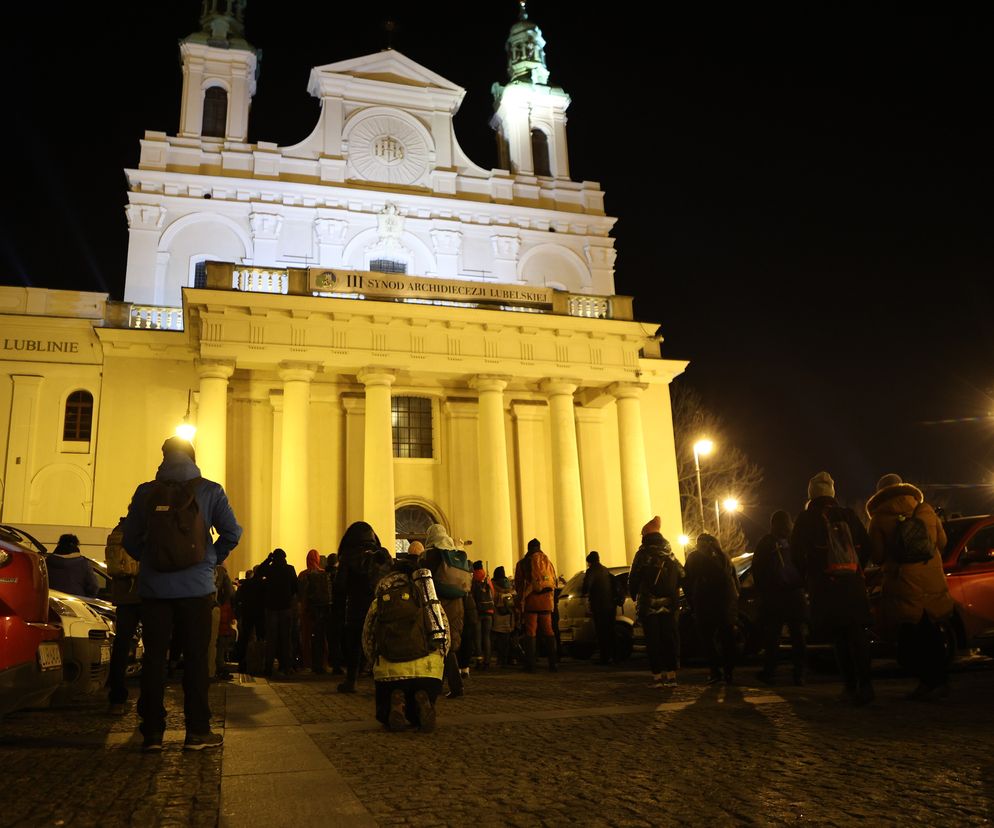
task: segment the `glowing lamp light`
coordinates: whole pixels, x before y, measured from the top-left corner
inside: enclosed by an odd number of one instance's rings
[[[685,534],[680,534],[677,539],[678,542],[681,547],[687,547],[690,543],[690,537]]]
[[[694,453],[698,456],[708,456],[714,449],[714,443],[709,439],[702,439],[694,443],[693,447]]]
[[[739,511],[741,508],[741,503],[735,498],[727,498],[722,503],[722,507],[726,513],[731,513]]]
[[[175,434],[182,439],[192,443],[197,430],[195,426],[187,422],[183,422],[176,427]]]

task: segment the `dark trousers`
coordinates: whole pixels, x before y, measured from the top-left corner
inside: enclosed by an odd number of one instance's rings
[[[403,691],[405,698],[405,714],[408,721],[415,726],[421,725],[417,705],[414,696],[420,690],[425,690],[433,707],[442,687],[442,681],[432,678],[410,678],[391,681],[375,681],[375,699],[376,719],[383,724],[387,723],[390,710],[390,698],[394,689]]]
[[[801,620],[785,618],[779,615],[770,615],[762,618],[762,628],[764,655],[763,672],[771,678],[775,673],[779,652],[780,634],[784,625],[788,626],[790,635],[791,647],[791,657],[794,675],[799,677],[803,672],[806,647],[804,633],[804,625]]]
[[[167,650],[174,635],[182,648],[185,658],[183,677],[185,726],[188,733],[205,733],[209,731],[211,713],[208,700],[208,649],[211,636],[211,613],[213,605],[213,594],[196,597],[173,599],[143,599],[141,606],[143,641],[145,650],[141,678],[141,693],[138,704],[138,714],[142,720],[141,731],[146,735],[163,733],[165,729],[164,691],[165,687]]]
[[[948,671],[944,639],[940,627],[924,613],[918,624],[902,624],[899,631],[898,662],[929,688],[935,688],[947,683]]]
[[[265,637],[265,617],[262,611],[258,613],[244,613],[239,622],[238,640],[236,648],[240,671],[245,672],[247,668],[246,659],[248,646],[251,640],[263,641]]]
[[[642,619],[651,671],[657,676],[665,672],[676,672],[679,660],[679,644],[678,615],[672,612],[666,613],[646,614]]]
[[[723,675],[727,678],[731,676],[735,665],[736,656],[735,625],[730,623],[723,619],[695,618],[696,626],[701,644],[708,661],[713,676]]]
[[[485,614],[480,616],[479,624],[477,628],[476,643],[476,650],[478,655],[482,657],[483,664],[489,665],[492,651],[491,634],[493,623],[493,615]]]
[[[326,605],[311,605],[308,610],[310,625],[310,647],[311,667],[316,672],[325,672],[327,654],[330,654],[330,643],[328,639],[328,618],[330,607]],[[328,646],[326,651],[326,642]]]
[[[364,619],[347,619],[344,630],[344,654],[347,674],[345,682],[354,686],[362,657],[362,632]]]
[[[871,662],[868,636],[863,624],[852,624],[834,628],[832,632],[832,639],[838,664],[847,689],[852,692],[871,685]]]
[[[128,691],[125,682],[132,640],[140,621],[141,603],[135,604],[120,604],[116,606],[115,633],[112,649],[108,680],[108,699],[111,704],[124,703],[128,697]]]
[[[496,632],[494,636],[498,659],[498,664],[502,666],[506,666],[510,664],[511,633],[507,632]]]
[[[450,692],[457,694],[463,693],[464,687],[463,680],[459,670],[459,664],[457,654],[451,650],[445,655],[443,677],[448,683]]]
[[[326,619],[326,629],[328,652],[328,661],[333,669],[341,670],[345,662],[343,650],[344,623],[333,607],[329,607]]]
[[[265,645],[265,673],[272,674],[274,659],[278,659],[280,670],[285,673],[290,671],[293,666],[291,658],[291,640],[292,610],[288,609],[280,610],[271,610],[267,609],[265,613],[265,626],[266,630]]]
[[[598,642],[600,658],[601,663],[608,663],[614,658],[614,639],[615,611],[613,606],[606,609],[593,609],[593,621]]]

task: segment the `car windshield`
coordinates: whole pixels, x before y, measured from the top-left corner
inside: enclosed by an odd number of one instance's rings
[[[947,543],[945,548],[943,557],[946,557],[954,549],[971,527],[975,526],[981,518],[975,517],[968,518],[957,518],[945,522],[944,527],[947,537]]]
[[[38,552],[47,553],[47,549],[43,544],[27,533],[23,531],[7,525],[0,525],[0,539],[11,543],[15,543]]]

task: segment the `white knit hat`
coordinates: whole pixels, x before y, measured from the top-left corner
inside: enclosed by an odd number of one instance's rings
[[[823,471],[818,473],[808,481],[808,499],[813,500],[820,497],[835,497],[835,492],[834,481],[828,472]]]

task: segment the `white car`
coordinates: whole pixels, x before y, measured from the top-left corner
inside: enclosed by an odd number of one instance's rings
[[[113,629],[112,625],[82,598],[55,590],[49,590],[49,604],[52,612],[59,617],[63,633],[61,638],[63,679],[52,700],[54,704],[65,703],[75,696],[98,693],[105,686],[109,672]]]

